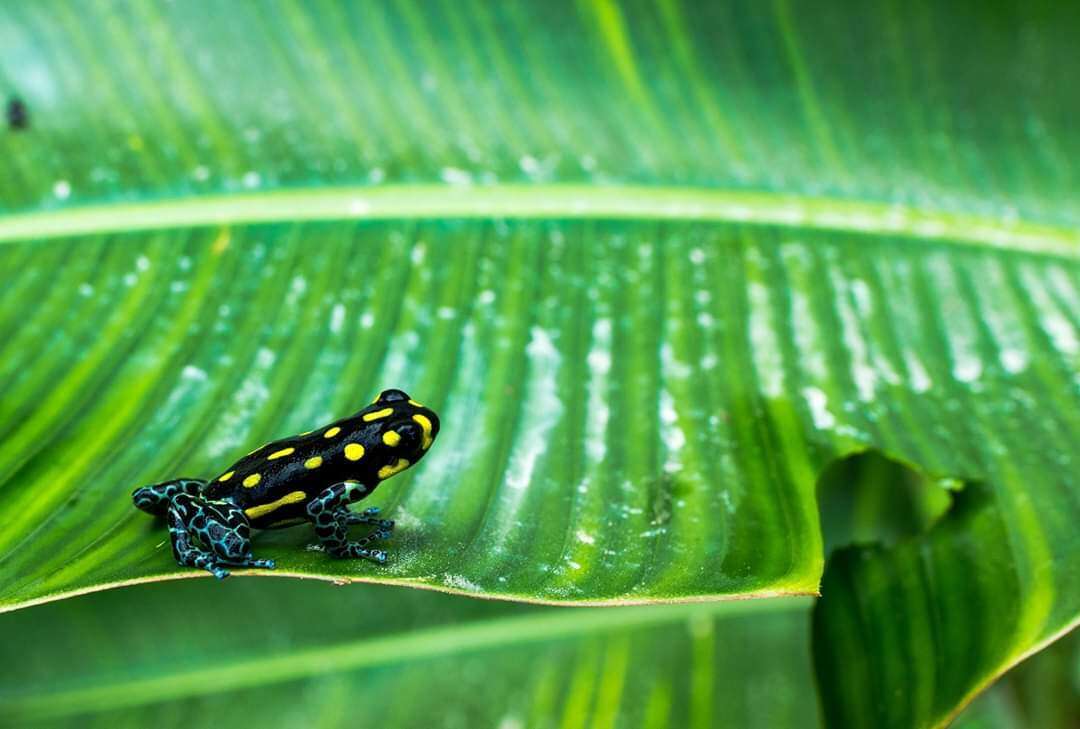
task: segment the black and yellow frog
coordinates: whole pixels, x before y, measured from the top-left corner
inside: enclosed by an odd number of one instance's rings
[[[395,522],[377,518],[378,508],[368,509],[358,514],[348,510],[348,505],[369,496],[381,482],[415,464],[429,449],[440,429],[437,415],[398,389],[384,390],[372,404],[353,415],[316,430],[269,443],[244,456],[212,481],[182,478],[136,489],[132,495],[136,507],[167,519],[175,558],[180,565],[206,569],[219,578],[229,576],[225,566],[274,568],[274,561],[253,558],[250,541],[250,529],[270,529],[311,522],[326,552],[336,557],[365,558],[381,563],[386,562],[386,552],[366,547],[373,541],[390,537]],[[356,541],[349,541],[347,531],[350,524],[374,525],[375,531]]]

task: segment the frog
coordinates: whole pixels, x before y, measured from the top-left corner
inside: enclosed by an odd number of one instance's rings
[[[370,546],[374,542],[391,538],[395,521],[381,518],[375,506],[356,513],[348,506],[367,497],[383,482],[413,466],[428,452],[440,430],[438,415],[399,389],[387,389],[356,413],[316,429],[261,445],[227,467],[215,479],[179,478],[136,488],[131,495],[136,508],[167,521],[173,554],[178,565],[206,570],[221,580],[230,575],[229,567],[275,569],[275,560],[254,558],[251,541],[252,531],[285,528],[310,522],[324,552],[336,558],[361,558],[385,565],[387,551]],[[356,523],[371,526],[373,530],[361,539],[349,540],[348,528]]]

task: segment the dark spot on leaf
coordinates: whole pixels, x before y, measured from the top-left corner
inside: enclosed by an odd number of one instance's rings
[[[671,522],[673,503],[685,493],[688,487],[678,479],[678,474],[665,472],[655,481],[652,490],[652,497],[650,501],[650,525],[655,526],[664,526]]]
[[[25,103],[20,98],[12,96],[8,101],[6,108],[6,118],[9,129],[13,131],[20,131],[29,128],[29,113]]]

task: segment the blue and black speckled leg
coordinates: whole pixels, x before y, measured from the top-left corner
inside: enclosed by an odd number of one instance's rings
[[[307,505],[307,512],[315,527],[315,531],[326,551],[333,556],[343,558],[365,558],[380,563],[385,563],[387,556],[383,550],[367,549],[366,545],[378,539],[384,539],[390,537],[390,531],[381,527],[376,531],[356,541],[348,541],[348,527],[354,517],[373,517],[374,513],[359,515],[348,512],[347,505],[365,497],[370,491],[365,485],[355,482],[343,482],[330,487],[321,493]]]
[[[139,509],[158,516],[165,516],[174,499],[181,494],[196,496],[201,493],[207,482],[199,479],[181,478],[136,489],[132,495],[134,503]]]
[[[174,556],[178,565],[194,567],[207,570],[219,579],[223,579],[229,575],[228,571],[217,564],[213,555],[194,546],[188,531],[188,527],[179,509],[175,507],[170,507],[167,517]]]
[[[175,558],[181,565],[205,568],[221,580],[230,573],[223,566],[274,568],[273,560],[256,559],[252,556],[250,541],[250,525],[242,510],[234,504],[223,501],[208,501],[185,494],[175,497],[169,509],[169,526]],[[192,544],[193,537],[209,550],[200,549]]]
[[[380,511],[380,507],[371,507],[358,514],[353,512],[346,507],[342,507],[337,512],[340,518],[345,519],[347,524],[365,524],[375,526],[380,528],[380,530],[392,532],[396,523],[392,520],[376,518]]]

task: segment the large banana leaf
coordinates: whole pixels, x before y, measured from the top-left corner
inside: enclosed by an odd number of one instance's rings
[[[259,539],[257,553],[278,559],[282,572],[331,578],[394,581],[495,596],[566,602],[620,602],[815,592],[825,564],[814,481],[833,459],[873,446],[929,474],[969,482],[934,529],[891,546],[840,551],[828,567],[814,621],[817,674],[846,676],[822,694],[831,721],[940,723],[1003,669],[1073,625],[1080,614],[1080,502],[1073,450],[1080,428],[1080,279],[1076,166],[1080,99],[1071,78],[1077,9],[830,3],[805,14],[783,2],[710,7],[596,2],[560,7],[548,3],[360,4],[7,4],[0,11],[0,84],[27,102],[29,128],[0,135],[0,265],[7,274],[0,298],[0,602],[9,607],[134,580],[194,574],[174,567],[161,528],[129,506],[133,486],[178,475],[208,476],[255,445],[351,411],[384,386],[402,386],[443,413],[444,432],[429,458],[376,494],[401,525],[389,568],[329,561],[302,530]]]

